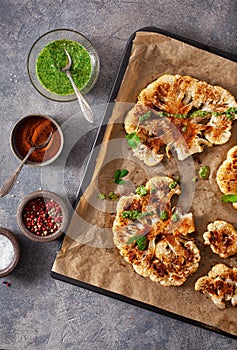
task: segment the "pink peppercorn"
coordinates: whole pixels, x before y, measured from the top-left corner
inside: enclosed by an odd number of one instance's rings
[[[28,202],[24,208],[23,213],[23,221],[29,231],[39,236],[47,236],[54,233],[54,232],[58,231],[61,226],[63,217],[62,213],[62,209],[60,205],[53,200],[47,198],[39,197]]]

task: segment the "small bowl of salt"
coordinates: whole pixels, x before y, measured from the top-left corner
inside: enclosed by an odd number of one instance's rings
[[[20,254],[20,250],[18,241],[14,234],[10,231],[4,228],[0,227],[0,277],[3,277],[11,273],[15,268],[19,260]]]

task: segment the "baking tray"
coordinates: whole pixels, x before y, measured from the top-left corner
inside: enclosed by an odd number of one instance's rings
[[[102,143],[106,129],[106,125],[112,113],[113,107],[113,103],[116,99],[118,93],[129,61],[133,42],[137,32],[149,32],[158,33],[170,37],[179,41],[214,54],[237,63],[237,56],[220,50],[169,32],[155,27],[144,27],[134,32],[129,38],[124,51],[122,60],[109,98],[107,104],[103,119],[98,130],[81,183],[76,196],[74,204],[74,209],[77,206],[83,193],[82,188],[84,189],[88,187],[92,178],[96,164],[97,157],[99,153],[101,143]],[[104,295],[129,303],[160,314],[180,320],[185,322],[232,338],[237,339],[235,335],[226,332],[219,329],[200,322],[168,311],[149,304],[144,303],[114,292],[80,281],[58,273],[52,270],[50,275],[54,278],[98,293]],[[63,240],[62,238],[61,245]]]

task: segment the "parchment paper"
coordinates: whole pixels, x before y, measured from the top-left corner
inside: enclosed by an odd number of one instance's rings
[[[213,85],[220,85],[228,90],[237,98],[237,64],[221,57],[160,34],[148,32],[138,32],[134,40],[128,66],[116,100],[112,115],[108,124],[98,158],[91,184],[84,192],[76,209],[62,246],[57,255],[52,271],[62,275],[130,298],[203,323],[209,327],[224,331],[237,337],[237,309],[228,305],[225,310],[218,309],[209,298],[194,290],[195,281],[201,276],[206,275],[213,265],[221,262],[233,266],[237,266],[236,256],[226,259],[222,259],[211,251],[208,246],[204,246],[202,234],[206,229],[207,224],[217,219],[227,220],[237,226],[236,217],[237,213],[229,203],[221,203],[220,198],[221,194],[215,181],[217,169],[226,157],[227,150],[236,144],[237,130],[237,122],[234,126],[231,139],[225,145],[206,148],[204,152],[188,160],[184,165],[184,169],[174,160],[167,162],[158,167],[148,168],[132,156],[132,152],[127,145],[123,128],[123,119],[126,112],[135,102],[140,91],[149,83],[166,73],[188,75],[205,81]],[[195,241],[201,252],[201,260],[199,269],[181,287],[163,287],[135,273],[131,265],[125,262],[118,252],[117,248],[113,246],[111,229],[115,214],[116,202],[97,200],[98,193],[112,191],[126,193],[132,192],[136,187],[151,177],[160,173],[168,175],[181,172],[190,171],[197,175],[200,165],[209,165],[211,172],[209,180],[199,180],[194,186],[190,209],[194,215],[197,232],[195,236]],[[127,168],[130,174],[126,177],[128,185],[120,187],[111,182],[114,172],[118,169]]]

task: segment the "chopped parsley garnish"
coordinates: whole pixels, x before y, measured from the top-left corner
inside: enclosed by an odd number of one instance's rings
[[[177,113],[179,114],[168,114],[168,116],[172,116],[179,119],[184,118],[188,118],[188,115]]]
[[[202,166],[201,168],[200,166],[199,174],[200,178],[201,178],[205,180],[209,178],[210,174],[210,170],[209,166]]]
[[[139,250],[145,250],[147,245],[147,237],[143,235],[135,235],[133,236],[128,240],[126,244],[131,244],[135,242],[136,244],[137,242],[137,246]]]
[[[192,179],[193,182],[197,182],[198,181],[198,177],[196,176],[195,175]]]
[[[172,182],[168,184],[170,185],[168,185],[170,189],[174,189],[177,185],[179,183],[175,180]]]
[[[101,191],[98,195],[98,198],[101,200],[105,200],[106,198],[113,201],[117,200],[119,198],[119,194],[113,193],[115,192],[110,191],[106,196],[106,193],[102,192]]]
[[[128,145],[133,149],[138,148],[136,147],[140,144],[140,140],[135,131],[134,133],[133,133],[126,135],[126,138],[128,142]]]
[[[161,118],[169,116],[169,113],[162,111],[156,111],[155,114],[156,117]]]
[[[205,116],[210,115],[211,112],[208,112],[200,110],[197,110],[193,112],[188,115],[190,118],[201,117],[207,117]]]
[[[108,193],[108,199],[111,200],[115,201],[116,200],[119,198],[119,195],[111,191]]]
[[[141,211],[137,210],[131,210],[127,211],[124,211],[122,214],[122,218],[130,218],[128,219],[134,220],[139,219],[137,218],[141,215]]]
[[[217,116],[223,115],[225,114],[228,119],[234,119],[236,114],[237,114],[237,107],[229,107],[227,110],[222,112],[210,111],[197,110],[186,114],[177,113],[177,114],[168,113],[163,111],[156,111],[155,113],[151,114],[151,112],[148,112],[141,116],[139,119],[144,117],[145,120],[148,119],[148,115],[146,114],[150,113],[149,117],[151,117],[151,115],[155,117],[172,117],[182,119],[189,118],[193,118],[200,117],[204,118],[210,115]]]
[[[147,245],[147,238],[148,237],[144,236],[140,238],[139,238],[136,243],[137,243],[137,246],[139,250],[145,250]]]
[[[167,211],[165,210],[161,210],[160,213],[160,218],[164,221],[168,220],[169,219],[169,215]]]
[[[106,194],[102,192],[98,194],[98,198],[101,200],[107,199],[106,198]]]
[[[173,213],[171,217],[171,219],[174,223],[175,222],[179,221],[179,217],[180,218],[178,214],[179,213]]]
[[[230,109],[229,107],[225,113],[227,118],[230,119],[235,119],[235,115],[237,114],[237,107],[230,107]]]
[[[138,220],[144,217],[154,215],[154,212],[150,211],[152,212],[142,212],[138,210],[130,210],[122,212],[122,218],[128,218],[132,220],[137,220],[138,218]]]
[[[228,202],[233,203],[237,202],[237,194],[228,194],[221,196],[221,200],[224,202]]]
[[[227,119],[235,119],[235,115],[237,114],[237,107],[229,107],[225,112],[221,112],[197,110],[193,112],[191,112],[187,114],[167,114],[167,116],[172,116],[176,118],[193,118],[200,117],[204,118],[208,116],[208,115],[215,116],[220,116],[225,114]]]
[[[122,169],[124,170],[117,169],[114,175],[113,181],[118,185],[122,184],[126,183],[125,182],[122,178],[126,176],[129,173],[127,169]]]
[[[143,237],[143,235],[135,235],[131,237],[130,237],[126,243],[127,244],[131,244],[135,242],[139,239]]]
[[[135,192],[141,196],[143,196],[147,195],[148,191],[144,185],[142,185],[138,187],[135,191]]]

